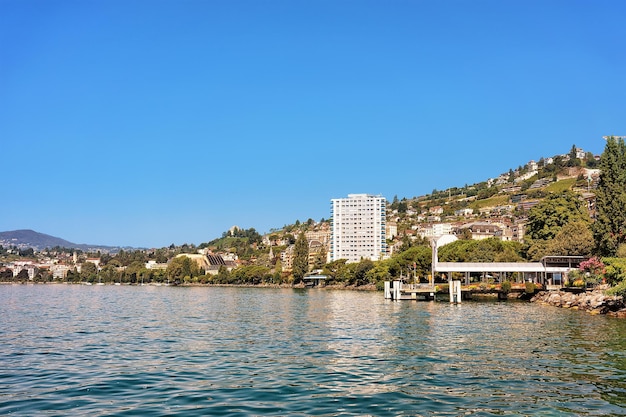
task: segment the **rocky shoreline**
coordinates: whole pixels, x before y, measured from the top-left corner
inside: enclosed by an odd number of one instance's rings
[[[533,296],[531,301],[563,308],[571,308],[586,311],[592,314],[605,314],[613,317],[626,318],[626,304],[622,296],[610,296],[599,290],[577,293],[564,291],[542,291]]]

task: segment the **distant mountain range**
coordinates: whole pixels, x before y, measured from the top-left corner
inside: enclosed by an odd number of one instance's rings
[[[73,249],[79,249],[85,251],[90,251],[115,252],[119,251],[120,247],[115,247],[99,245],[83,244],[76,244],[60,238],[30,230],[15,230],[13,231],[0,232],[0,245],[7,247],[16,246],[19,248],[32,248],[39,252],[46,248],[61,247]]]

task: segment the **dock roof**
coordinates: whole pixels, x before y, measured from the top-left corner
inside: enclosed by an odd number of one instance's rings
[[[434,270],[438,272],[501,272],[556,273],[561,273],[572,269],[567,267],[546,266],[539,262],[436,262]]]

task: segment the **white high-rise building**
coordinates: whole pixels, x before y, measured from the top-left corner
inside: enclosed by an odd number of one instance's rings
[[[349,194],[347,198],[331,199],[331,244],[330,255],[331,261],[345,258],[349,262],[358,262],[362,259],[378,260],[387,255],[386,234],[386,201],[384,197],[365,194]]]

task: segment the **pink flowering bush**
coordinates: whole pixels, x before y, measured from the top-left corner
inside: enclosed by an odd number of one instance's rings
[[[585,276],[585,281],[588,283],[597,283],[603,276],[605,272],[605,265],[598,257],[593,257],[589,259],[580,263],[579,267],[579,271]]]
[[[604,263],[597,257],[593,257],[589,259],[580,263],[579,268],[580,272],[587,272],[598,275],[604,273],[605,267]]]

